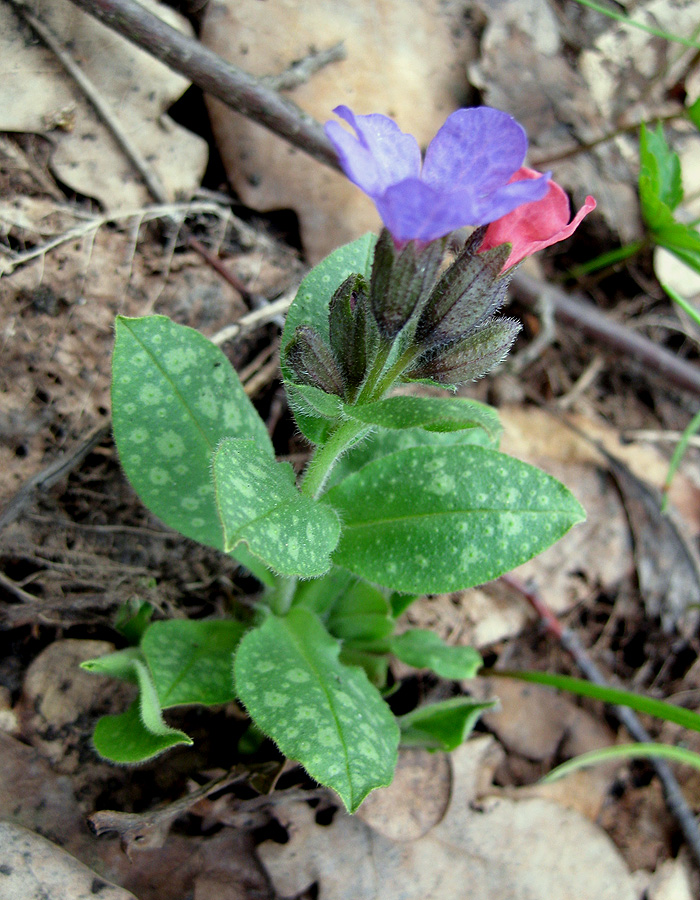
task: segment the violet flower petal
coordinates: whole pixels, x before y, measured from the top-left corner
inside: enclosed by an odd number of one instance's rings
[[[390,185],[408,178],[420,176],[421,153],[416,139],[411,135],[403,133],[394,121],[380,114],[356,115],[347,107],[341,105],[332,110],[341,118],[348,122],[356,133],[355,137],[336,122],[330,121],[324,126],[326,134],[336,149],[342,168],[349,179],[374,199],[385,191]]]
[[[427,183],[455,189],[471,187],[475,195],[490,192],[507,182],[522,165],[527,149],[527,138],[524,129],[507,113],[488,107],[458,109],[449,116],[428,147],[421,177]]]

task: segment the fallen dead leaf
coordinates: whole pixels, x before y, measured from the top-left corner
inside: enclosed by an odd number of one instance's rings
[[[4,74],[0,82],[0,131],[49,134],[56,147],[50,164],[57,177],[75,191],[96,199],[109,211],[137,207],[152,199],[140,178],[90,104],[51,51],[38,42],[30,27],[22,22],[9,4],[0,5],[0,57]],[[27,5],[50,29],[92,81],[123,130],[141,152],[171,199],[192,193],[199,185],[207,162],[208,148],[201,138],[182,128],[166,115],[167,108],[188,88],[188,81],[66,0],[33,0]],[[146,0],[142,4],[174,27],[191,34],[188,22],[164,4]]]
[[[356,818],[338,812],[329,826],[319,827],[308,804],[294,804],[278,811],[281,823],[289,830],[289,841],[284,844],[262,843],[258,852],[279,896],[286,898],[296,897],[316,882],[319,900],[453,900],[463,900],[467,884],[471,900],[512,900],[516,897],[541,900],[636,900],[637,895],[625,863],[605,833],[578,814],[555,803],[539,799],[514,799],[497,796],[477,802],[476,793],[484,764],[488,769],[493,743],[490,737],[469,741],[451,756],[453,771],[451,799],[444,818],[424,836],[413,841],[394,843]]]
[[[312,48],[327,49],[342,40],[346,50],[346,60],[328,66],[288,93],[298,105],[321,121],[329,120],[336,105],[346,103],[359,113],[380,112],[391,116],[424,147],[467,92],[464,70],[473,53],[473,39],[458,16],[451,20],[448,7],[434,0],[428,3],[417,0],[336,0],[324,3],[277,4],[274,17],[267,6],[254,0],[213,0],[207,6],[201,34],[203,44],[257,77],[281,75],[293,62],[304,58]],[[372,203],[342,176],[317,163],[266,130],[211,99],[209,106],[214,134],[230,180],[245,205],[260,211],[293,208],[299,219],[303,244],[308,260],[314,264],[337,247],[380,225]]]

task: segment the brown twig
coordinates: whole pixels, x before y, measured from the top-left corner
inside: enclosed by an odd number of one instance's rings
[[[647,338],[612,320],[580,295],[569,295],[553,285],[538,280],[518,271],[512,281],[514,292],[518,299],[530,306],[534,306],[543,299],[552,303],[556,318],[591,338],[618,351],[626,359],[663,378],[681,389],[700,397],[700,368],[685,361]]]
[[[109,436],[111,430],[110,426],[101,426],[93,431],[89,436],[70,453],[55,461],[27,481],[11,500],[0,515],[0,530],[15,520],[25,506],[34,499],[36,493],[47,490],[54,484],[67,475],[82,462],[85,458],[95,447]]]
[[[608,689],[610,685],[589,655],[576,634],[562,625],[539,594],[522,583],[511,574],[502,576],[501,580],[523,597],[537,613],[548,630],[570,654],[585,677],[594,684]],[[698,866],[700,867],[700,830],[694,814],[684,797],[677,780],[665,760],[651,757],[650,761],[662,784],[668,808],[678,823]],[[653,739],[633,710],[628,707],[612,705],[612,710],[617,718],[625,727],[635,741],[642,743],[651,743]]]
[[[227,62],[195,40],[182,34],[132,0],[70,0],[77,6],[178,72],[186,76],[194,84],[240,113],[254,120],[328,166],[338,169],[337,157],[320,124],[291,101],[268,87],[263,80],[254,77]]]

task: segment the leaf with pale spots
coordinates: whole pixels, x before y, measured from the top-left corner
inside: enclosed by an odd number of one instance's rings
[[[130,481],[146,506],[170,527],[201,543],[223,550],[223,541],[216,508],[211,472],[211,455],[223,437],[254,439],[263,454],[273,460],[274,452],[265,425],[248,398],[235,372],[222,351],[201,334],[160,315],[140,318],[117,317],[112,373],[112,412],[114,435],[121,463]],[[264,578],[264,571],[255,571],[256,576]]]
[[[327,430],[327,410],[322,413],[312,410],[316,404],[307,393],[300,395],[298,390],[294,390],[294,376],[286,362],[286,349],[299,325],[312,325],[328,346],[330,346],[329,323],[329,304],[336,290],[350,274],[358,273],[369,279],[376,236],[368,233],[351,243],[338,248],[315,267],[311,271],[302,282],[287,315],[282,337],[281,369],[284,382],[290,394],[290,404],[300,429],[306,438],[315,443],[322,441]]]
[[[421,669],[426,668],[443,678],[454,680],[472,679],[483,665],[482,656],[473,647],[448,645],[434,632],[421,629],[412,629],[392,638],[389,645],[391,652],[401,661],[415,668]]]
[[[329,635],[315,615],[303,607],[294,607],[284,619],[270,615],[261,626],[248,632],[239,645],[234,665],[237,694],[258,727],[275,741],[285,755],[300,762],[314,779],[336,791],[350,812],[354,812],[372,789],[390,784],[396,766],[399,731],[393,715],[362,669],[341,664],[339,660],[340,644]]]
[[[481,446],[491,449],[497,449],[497,444],[482,427],[478,427],[448,432],[435,432],[415,427],[402,430],[378,430],[352,448],[336,463],[329,480],[329,487],[335,485],[370,462],[398,451],[421,446],[437,446],[444,447],[467,444]]]
[[[419,747],[432,751],[450,752],[463,743],[472,731],[483,711],[497,706],[497,701],[480,702],[468,697],[456,697],[441,702],[420,707],[398,719],[401,730],[401,745],[405,747]]]
[[[217,506],[224,534],[224,543],[227,551],[233,551],[241,541],[245,542],[251,552],[278,574],[309,578],[323,574],[330,568],[330,554],[337,544],[340,528],[337,516],[329,507],[299,493],[295,485],[294,473],[289,463],[279,463],[272,459],[253,441],[226,438],[218,447],[212,459]]]
[[[334,563],[384,587],[411,593],[443,593],[478,585],[498,577],[546,549],[586,516],[580,504],[562,484],[538,469],[497,452],[474,446],[428,446],[402,450],[369,463],[324,494],[323,500],[336,509],[343,524],[341,537],[333,556]]]
[[[216,705],[229,702],[234,699],[232,672],[233,655],[245,629],[241,623],[230,619],[200,621],[200,620],[177,619],[153,623],[146,631],[141,642],[141,649],[150,669],[162,708],[191,704]]]
[[[396,396],[358,406],[346,406],[345,410],[347,415],[367,424],[379,426],[386,429],[399,430],[419,427],[434,432],[443,433],[481,427],[495,445],[498,441],[502,430],[496,410],[477,401],[465,398],[448,398],[405,396]]]

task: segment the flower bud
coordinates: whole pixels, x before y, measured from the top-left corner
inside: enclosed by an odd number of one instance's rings
[[[377,344],[377,329],[369,309],[368,285],[364,277],[358,274],[352,274],[342,283],[331,299],[329,311],[329,329],[331,350],[342,376],[346,388],[356,388],[361,384],[366,374],[368,362],[372,357]]]
[[[444,252],[446,239],[435,240],[426,245],[411,240],[401,248],[397,248],[389,232],[384,228],[376,244],[370,283],[370,305],[381,334],[386,341],[391,343],[412,317],[419,314],[433,287]]]
[[[295,330],[292,338],[285,350],[286,364],[292,370],[297,383],[313,386],[327,393],[343,396],[344,392],[343,380],[331,352],[316,329],[308,325],[299,325]]]
[[[432,347],[419,357],[405,374],[409,380],[429,379],[442,385],[456,385],[482,377],[502,362],[505,358],[521,328],[520,323],[513,319],[501,317],[487,321],[467,335],[449,343]]]
[[[483,253],[476,253],[484,235],[484,229],[478,229],[470,238],[456,260],[444,273],[431,293],[418,322],[415,338],[418,345],[427,348],[443,344],[476,328],[494,313],[504,303],[510,275],[500,275],[511,248],[508,243]]]

